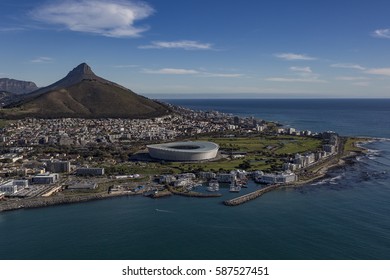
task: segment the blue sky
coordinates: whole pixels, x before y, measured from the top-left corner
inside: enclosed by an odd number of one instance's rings
[[[306,1],[214,0],[157,0],[141,1],[119,0],[68,0],[54,1],[2,0],[0,4],[0,77],[34,81],[40,86],[45,86],[60,79],[81,62],[87,62],[97,75],[116,82],[146,96],[161,98],[171,97],[188,98],[207,97],[266,98],[383,97],[390,97],[390,2],[383,0]]]

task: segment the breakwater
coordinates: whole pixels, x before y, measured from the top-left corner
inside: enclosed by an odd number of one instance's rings
[[[219,193],[203,193],[191,191],[187,192],[178,191],[171,187],[168,187],[168,190],[172,193],[176,195],[184,196],[189,197],[207,198],[217,197],[221,197],[223,195]]]
[[[57,205],[75,203],[86,202],[96,200],[98,200],[123,196],[134,195],[129,193],[125,193],[121,193],[105,194],[96,194],[81,196],[65,196],[43,197],[39,197],[28,199],[12,200],[0,203],[0,212],[20,209],[45,207]]]
[[[239,197],[224,201],[223,204],[227,206],[236,206],[247,202],[253,200],[270,191],[272,191],[282,186],[280,185],[273,185],[266,187],[247,194],[243,195]]]

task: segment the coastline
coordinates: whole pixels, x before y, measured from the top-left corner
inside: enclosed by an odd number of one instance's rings
[[[9,201],[0,204],[0,213],[3,212],[17,210],[22,209],[39,208],[60,205],[77,203],[81,203],[98,200],[107,199],[126,196],[132,196],[136,194],[125,192],[127,193],[121,192],[122,193],[98,194],[94,194],[82,196],[66,196],[58,197],[60,196],[52,197],[38,197],[29,199],[25,199],[14,201]]]
[[[354,158],[360,154],[366,154],[369,150],[361,146],[365,144],[384,140],[380,138],[352,137],[361,140],[354,141],[353,145],[360,150],[354,151],[349,151],[348,154],[340,154],[335,156],[335,158],[329,159],[321,163],[319,168],[313,173],[313,176],[305,180],[301,180],[293,183],[268,186],[259,190],[228,200],[221,202],[225,205],[230,206],[236,206],[247,202],[253,200],[270,191],[286,188],[295,188],[303,186],[321,179],[327,176],[329,171],[335,168],[339,168],[347,164],[351,164]],[[47,207],[67,204],[80,203],[98,200],[127,196],[142,195],[128,192],[119,192],[117,193],[101,193],[79,196],[64,196],[42,197],[37,197],[29,199],[23,199],[15,201],[6,201],[0,204],[0,213],[3,212],[24,209]],[[150,196],[150,197],[155,199],[165,197],[171,195],[176,195],[199,198],[210,198],[221,197],[222,195],[218,193],[214,194],[206,194],[194,192],[185,193],[173,190],[172,188],[168,188],[169,194]]]
[[[336,158],[330,159],[320,164],[321,165],[314,174],[314,176],[308,179],[299,181],[292,183],[288,184],[272,185],[238,197],[228,200],[223,201],[223,204],[227,206],[237,206],[250,201],[256,199],[266,193],[272,191],[280,189],[291,188],[297,188],[317,181],[327,176],[328,176],[330,170],[340,168],[348,164],[353,164],[353,159],[357,156],[361,154],[366,154],[368,151],[368,149],[361,146],[367,143],[371,143],[376,141],[380,141],[382,139],[375,138],[359,137],[355,137],[355,139],[361,138],[361,141],[357,141],[353,144],[355,147],[360,149],[360,151],[351,151],[344,155],[336,155]]]

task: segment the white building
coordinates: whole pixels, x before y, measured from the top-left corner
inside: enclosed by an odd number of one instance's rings
[[[193,181],[189,178],[181,178],[174,182],[174,186],[177,187],[184,187],[189,186],[192,182]]]
[[[259,179],[258,177],[258,182],[265,184],[283,184],[295,182],[297,179],[297,175],[291,172],[283,172],[285,173],[277,174],[271,173],[262,175]]]
[[[298,170],[300,168],[300,164],[290,163],[284,163],[283,168],[283,169],[287,171],[287,170],[294,171]]]
[[[6,194],[13,194],[25,188],[26,187],[28,187],[28,181],[26,180],[10,180],[0,185],[0,192],[4,192]]]
[[[211,142],[201,141],[197,141],[193,142],[190,141],[186,142],[174,142],[170,143],[149,145],[147,146],[149,153],[150,157],[162,160],[179,161],[196,161],[212,159],[216,157],[219,147],[217,144]]]
[[[199,178],[204,180],[208,180],[216,178],[216,174],[213,172],[199,172]]]
[[[236,175],[231,173],[225,174],[226,173],[221,173],[217,175],[217,181],[220,183],[229,183],[233,182],[236,178]]]
[[[191,180],[196,178],[196,175],[193,173],[183,173],[178,175],[178,179],[191,179]]]
[[[310,165],[314,163],[316,159],[314,158],[316,158],[314,153],[308,153],[304,155],[296,154],[294,160],[294,164],[299,164],[302,168]]]
[[[291,135],[291,134],[295,134],[296,133],[296,129],[291,127],[287,129],[287,133]]]
[[[162,184],[169,184],[176,181],[178,179],[175,176],[171,175],[161,175],[159,178],[159,183]]]

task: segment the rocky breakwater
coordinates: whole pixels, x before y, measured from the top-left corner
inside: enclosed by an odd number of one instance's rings
[[[247,202],[253,200],[270,191],[272,191],[281,186],[279,185],[271,185],[267,187],[261,189],[244,195],[236,198],[224,201],[224,205],[229,206],[236,206]]]
[[[171,187],[168,187],[168,189],[172,194],[177,195],[189,197],[205,198],[209,198],[220,197],[223,195],[219,193],[205,193],[190,191],[179,191]]]
[[[113,197],[123,196],[130,195],[129,193],[118,193],[108,194],[102,193],[100,194],[95,194],[80,196],[62,196],[44,197],[40,197],[36,198],[15,200],[3,201],[0,202],[0,212],[28,208],[35,208],[66,204],[84,202],[95,200],[105,199]]]

